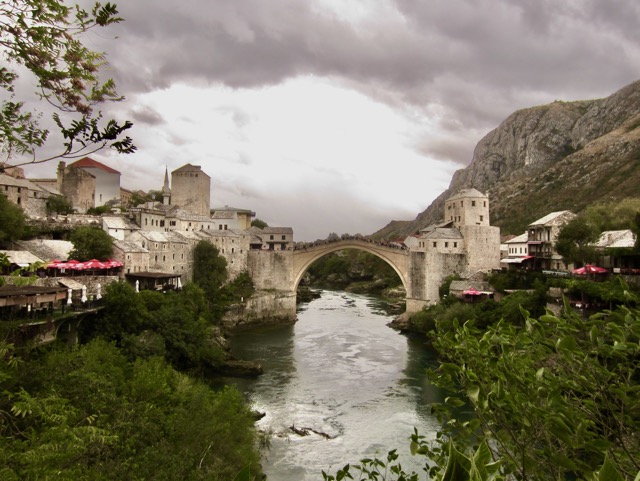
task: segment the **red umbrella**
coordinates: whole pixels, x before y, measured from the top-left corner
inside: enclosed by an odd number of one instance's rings
[[[100,261],[96,259],[92,259],[83,263],[83,268],[86,269],[103,269],[108,268],[108,264]]]
[[[103,263],[109,267],[107,268],[122,267],[124,264],[122,262],[110,259],[104,262],[106,263]]]
[[[583,267],[579,268],[573,270],[572,273],[576,275],[599,274],[603,274],[608,273],[607,269],[592,265],[587,264]]]
[[[470,289],[463,291],[464,296],[465,295],[472,295],[476,296],[478,295],[482,295],[482,292],[478,291],[474,289]]]
[[[60,268],[65,266],[65,263],[58,259],[53,259],[47,264],[47,268]]]

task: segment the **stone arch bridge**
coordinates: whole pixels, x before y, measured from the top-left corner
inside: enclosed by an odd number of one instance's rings
[[[316,245],[300,249],[296,249],[293,253],[293,268],[292,273],[294,290],[297,288],[304,274],[313,263],[326,255],[340,250],[349,249],[358,249],[372,254],[386,261],[394,270],[400,278],[404,287],[408,290],[409,286],[408,278],[409,274],[409,251],[405,249],[385,246],[377,243],[359,239],[348,239],[332,242],[327,241]]]
[[[255,286],[258,290],[272,293],[277,299],[262,306],[256,305],[253,309],[264,310],[276,305],[275,311],[288,311],[287,317],[295,317],[297,287],[308,268],[318,259],[333,252],[346,249],[356,249],[371,253],[388,263],[398,275],[406,291],[406,312],[410,314],[419,311],[423,306],[437,302],[437,288],[441,280],[439,276],[441,269],[426,269],[427,264],[432,264],[425,252],[415,251],[380,244],[363,239],[345,239],[336,241],[325,241],[292,250],[272,251],[249,251],[249,271]]]

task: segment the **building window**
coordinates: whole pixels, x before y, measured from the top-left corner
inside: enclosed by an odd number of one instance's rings
[[[454,242],[454,243],[453,247],[456,248],[457,248],[457,242]]]
[[[222,224],[220,225],[219,226],[219,230],[222,230],[223,228]]]
[[[284,240],[282,241],[286,240],[286,236],[284,235],[282,235],[281,240]]]
[[[483,219],[483,215],[480,215],[480,220],[482,223]]]
[[[445,242],[445,248],[448,248],[449,247],[449,243],[447,242]]]
[[[483,207],[486,207],[486,201],[483,201]]]
[[[476,202],[474,199],[472,202],[471,200],[471,204],[474,208],[476,204]]]
[[[274,240],[274,235],[270,235],[270,240]]]
[[[435,240],[433,243],[433,247],[436,248],[437,247],[437,243]]]
[[[460,204],[462,208],[463,205],[463,201],[462,200]]]

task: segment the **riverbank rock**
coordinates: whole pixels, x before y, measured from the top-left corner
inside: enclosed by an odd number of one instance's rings
[[[386,325],[390,327],[401,332],[409,332],[410,330],[409,316],[405,313],[404,313],[397,317]]]
[[[224,362],[224,363],[218,370],[222,376],[248,378],[254,378],[262,375],[264,371],[260,363],[243,360],[230,359]]]

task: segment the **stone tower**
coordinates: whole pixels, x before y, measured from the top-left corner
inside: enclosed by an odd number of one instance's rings
[[[210,213],[210,177],[202,171],[201,167],[188,164],[185,165],[173,171],[171,178],[171,205],[177,206],[190,213],[209,217]]]
[[[477,271],[487,271],[500,268],[500,231],[499,227],[491,226],[489,222],[489,197],[475,189],[464,189],[445,201],[444,216],[446,222],[453,222],[453,227],[459,229],[464,239],[464,249],[466,253],[467,265],[467,273],[471,274]]]

